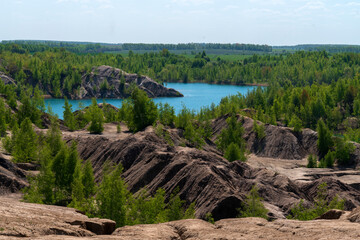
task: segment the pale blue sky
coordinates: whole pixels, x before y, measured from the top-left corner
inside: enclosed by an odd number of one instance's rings
[[[290,45],[307,43],[360,44],[360,0],[313,0],[168,0],[155,0],[149,1],[139,0],[0,0],[1,11],[0,16],[0,40],[26,39],[45,40],[83,41],[117,43],[132,42],[155,43],[213,42],[228,43],[248,43],[278,45]]]

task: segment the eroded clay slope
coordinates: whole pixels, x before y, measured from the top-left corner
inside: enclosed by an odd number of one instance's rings
[[[324,181],[328,183],[330,196],[334,196],[337,193],[347,200],[347,210],[360,205],[360,192],[348,185],[330,178],[323,178],[305,183],[294,182],[285,176],[269,169],[251,167],[245,163],[238,161],[230,163],[215,151],[211,151],[212,146],[206,146],[206,150],[177,146],[171,147],[161,138],[155,134],[153,128],[149,127],[145,131],[127,135],[119,134],[119,139],[107,133],[99,136],[74,133],[65,137],[69,140],[76,140],[81,158],[92,161],[97,179],[100,180],[103,164],[108,160],[116,164],[121,163],[124,167],[123,175],[130,191],[135,192],[145,187],[153,194],[159,188],[165,189],[168,197],[178,186],[181,198],[186,200],[187,204],[196,201],[196,217],[203,218],[208,211],[217,219],[229,218],[237,216],[237,210],[254,184],[258,186],[260,194],[266,203],[266,207],[270,210],[272,217],[283,218],[290,208],[301,199],[308,201],[313,201],[318,185]],[[172,136],[175,141],[177,136]]]

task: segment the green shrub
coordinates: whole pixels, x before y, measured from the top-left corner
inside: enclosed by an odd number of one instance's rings
[[[184,134],[185,139],[186,139],[197,148],[201,149],[201,148],[205,143],[204,139],[203,138],[203,129],[200,127],[195,128],[194,124],[190,121],[189,121],[187,125],[183,134]]]
[[[350,164],[350,157],[351,153],[355,150],[355,146],[352,143],[348,142],[341,138],[337,138],[335,144],[335,157],[339,165],[346,165]]]
[[[245,218],[248,217],[259,217],[263,218],[268,219],[267,215],[268,211],[264,206],[262,202],[261,203],[262,199],[259,195],[257,185],[254,185],[251,190],[249,194],[247,195],[245,200],[241,209],[238,209],[239,213],[239,217]]]
[[[163,125],[160,123],[158,123],[155,127],[155,134],[159,137],[164,139],[170,146],[174,146],[174,143],[168,131],[165,130]]]
[[[304,201],[303,199],[290,210],[290,214],[286,218],[292,219],[296,219],[305,221],[308,220],[312,220],[320,216],[326,212],[331,209],[336,209],[343,210],[344,208],[345,200],[343,199],[340,200],[338,196],[335,196],[329,203],[326,199],[327,195],[327,184],[324,182],[319,185],[317,195],[314,200],[314,205],[311,207],[305,207],[304,205]]]
[[[265,130],[265,128],[263,124],[258,125],[257,122],[257,120],[254,120],[253,123],[253,129],[252,129],[255,133],[258,140],[262,140],[266,135]]]
[[[293,115],[289,124],[292,128],[293,127],[295,132],[301,132],[302,127],[302,123],[300,119],[294,114]]]
[[[232,162],[236,160],[246,161],[246,155],[245,157],[244,152],[241,151],[238,145],[239,144],[231,143],[226,150],[224,154],[224,157],[230,162]]]
[[[325,156],[324,158],[320,160],[319,167],[322,168],[329,168],[333,167],[335,160],[335,152],[331,151],[329,151]]]
[[[316,156],[315,156],[311,154],[308,156],[307,162],[308,160],[307,167],[308,168],[316,168],[317,166],[317,161]]]
[[[126,222],[126,211],[127,197],[129,194],[126,185],[124,181],[121,177],[122,169],[123,169],[121,165],[118,165],[115,170],[110,173],[105,172],[101,183],[99,189],[99,191],[96,196],[96,202],[98,206],[97,214],[103,218],[110,219],[116,221],[118,227],[120,226],[124,226]]]
[[[14,141],[11,154],[12,153],[15,162],[29,162],[37,160],[37,144],[38,138],[34,130],[33,129],[31,120],[29,118],[25,118],[23,122],[21,124],[19,129],[17,133],[14,133]]]
[[[223,129],[218,138],[216,142],[219,149],[225,152],[228,150],[228,154],[232,153],[236,153],[236,149],[233,147],[229,147],[232,143],[237,145],[240,150],[240,160],[245,161],[246,159],[244,152],[245,154],[245,141],[242,136],[243,136],[244,130],[241,123],[237,121],[236,115],[231,115],[227,120],[228,127]]]
[[[155,104],[152,100],[148,98],[147,94],[143,91],[137,88],[132,91],[131,96],[130,103],[127,115],[130,116],[126,120],[128,123],[129,129],[134,132],[140,131],[147,127],[151,125],[156,121],[158,112],[157,113],[157,108]]]
[[[333,140],[332,139],[332,135],[330,131],[322,119],[320,119],[317,126],[318,138],[317,144],[320,156],[320,158],[323,158],[333,146],[334,144]]]
[[[64,116],[64,125],[68,127],[70,131],[74,131],[76,128],[75,116],[74,115],[72,111],[72,106],[68,101],[66,97],[65,99],[63,116]]]
[[[164,104],[160,103],[159,106],[159,120],[163,125],[167,125],[169,126],[173,125],[174,122],[176,117],[174,108],[167,103]]]
[[[206,221],[212,224],[216,223],[215,222],[215,221],[211,213],[209,211],[207,214],[206,212],[205,219]]]
[[[102,133],[104,129],[103,125],[104,119],[103,112],[98,106],[97,102],[95,98],[93,98],[92,101],[92,103],[88,110],[89,120],[90,118],[91,123],[88,129],[92,134],[98,134]]]

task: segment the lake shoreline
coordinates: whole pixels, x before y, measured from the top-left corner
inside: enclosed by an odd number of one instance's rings
[[[196,82],[183,83],[185,82],[167,82],[164,84],[171,83],[192,84],[196,84],[197,83],[213,85],[226,86],[236,86],[253,87],[267,87],[270,85],[267,83],[242,83],[244,84],[230,83],[225,82],[223,83],[209,83],[198,81],[194,81]],[[63,97],[57,98],[50,95],[43,95],[43,98],[46,99],[64,99]],[[93,98],[83,98],[81,99],[70,99],[73,100],[90,100]],[[125,98],[104,98],[107,99],[127,99]],[[150,98],[152,99],[163,98],[161,97],[156,97],[154,98]],[[173,98],[179,98],[174,96]],[[180,97],[183,98],[184,96]]]
[[[217,85],[222,86],[226,85],[233,86],[245,86],[243,87],[249,86],[266,87],[270,86],[269,85],[268,83],[237,83],[227,82],[215,83],[211,83],[199,81],[194,81],[190,82],[186,82],[188,83],[182,82],[165,82],[168,83],[175,83],[188,84],[199,83],[213,85]]]
[[[244,86],[224,85],[220,85],[200,83],[191,83],[187,84],[181,83],[167,83],[167,87],[175,89],[183,94],[185,97],[169,97],[153,98],[154,104],[163,103],[167,103],[174,108],[176,114],[178,114],[183,108],[185,106],[190,109],[196,111],[200,111],[202,107],[209,107],[213,103],[217,106],[221,101],[221,99],[228,96],[240,94],[245,95],[250,91],[257,88],[257,86]],[[50,106],[52,111],[62,119],[64,109],[63,108],[65,99],[61,98],[51,98],[51,96],[47,95],[45,101],[45,105]],[[83,107],[91,105],[91,99],[68,99],[69,103],[73,106],[72,110],[75,111],[79,109],[79,103],[81,102]],[[97,99],[98,103],[105,101],[107,103],[117,107],[121,107],[124,100],[119,98],[113,99],[106,98],[102,99]]]

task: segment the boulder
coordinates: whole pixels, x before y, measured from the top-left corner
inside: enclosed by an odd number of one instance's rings
[[[332,209],[328,211],[317,218],[315,219],[323,219],[330,220],[339,219],[345,212],[341,210],[336,209]]]
[[[356,207],[358,208],[353,209],[349,215],[348,218],[349,221],[353,222],[360,223],[360,207]]]
[[[108,235],[112,234],[115,230],[116,228],[116,222],[112,220],[107,219],[91,218],[90,219],[69,221],[68,223],[71,225],[76,225],[87,230],[88,230],[97,235]]]

